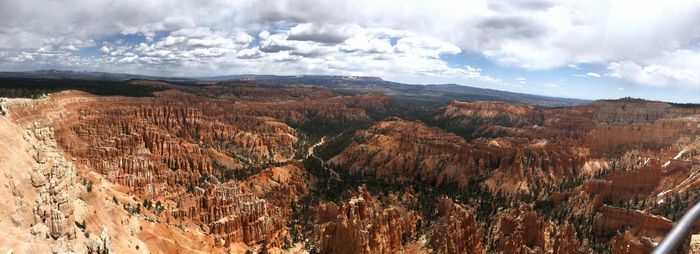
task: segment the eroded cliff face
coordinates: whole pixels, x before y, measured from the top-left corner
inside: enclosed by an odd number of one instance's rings
[[[467,137],[488,137],[511,136],[520,136],[525,134],[519,128],[526,126],[542,125],[544,117],[543,113],[525,105],[516,105],[503,102],[465,102],[453,101],[436,116],[435,120],[439,122],[441,126]]]
[[[337,131],[343,131],[369,124],[373,121],[372,114],[381,113],[385,112],[390,102],[390,97],[378,94],[360,94],[351,96],[334,96],[301,100],[277,99],[261,101],[257,100],[251,101],[237,101],[233,110],[247,115],[266,116],[283,121],[288,124],[313,132],[317,132],[321,134],[330,134]]]
[[[26,222],[34,226],[31,233],[56,239],[57,245],[70,247],[62,242],[78,239],[76,243],[91,252],[103,253],[113,241],[118,251],[151,250],[159,245],[157,252],[175,251],[169,246],[189,246],[182,250],[216,252],[225,250],[242,251],[249,249],[277,251],[292,244],[288,230],[293,207],[300,198],[308,195],[315,183],[314,176],[307,172],[298,158],[306,158],[306,147],[298,132],[283,121],[299,125],[318,120],[342,124],[351,121],[364,123],[370,121],[369,110],[381,110],[388,100],[386,96],[361,95],[346,97],[331,97],[326,92],[313,88],[298,90],[299,97],[289,94],[293,89],[280,93],[268,88],[245,88],[239,91],[221,88],[232,93],[221,95],[216,99],[173,90],[162,92],[151,98],[100,97],[78,92],[62,92],[37,100],[14,100],[3,105],[8,114],[8,121],[30,124],[26,142],[32,141],[34,145],[27,150],[36,166],[19,169],[31,173],[30,184],[36,189],[37,205],[30,209],[36,218]],[[78,198],[72,193],[77,177],[84,186],[98,189],[97,193],[82,194],[81,199],[94,203],[74,215],[72,202]],[[96,212],[103,208],[129,219],[113,220],[103,230],[90,224],[103,222],[109,215]],[[130,239],[111,239],[109,232],[131,235]],[[167,244],[152,235],[166,236],[177,240]],[[26,187],[12,187],[21,196]],[[302,102],[290,98],[315,100]],[[76,225],[88,228],[76,231]],[[9,182],[13,186],[17,184],[15,178]],[[144,227],[149,221],[156,225]],[[23,219],[14,214],[20,224]],[[176,230],[185,230],[180,235]]]
[[[383,205],[363,189],[362,189],[348,201],[337,203],[324,203],[319,205],[317,209],[318,223],[320,230],[320,253],[395,253],[403,251],[406,244],[415,237],[421,222],[421,218],[419,214],[396,205]]]
[[[667,103],[632,99],[622,99],[611,101],[606,100],[594,102],[590,107],[595,111],[592,119],[596,122],[596,127],[584,138],[584,142],[596,152],[605,153],[623,153],[628,150],[641,148],[657,150],[673,145],[680,138],[697,135],[696,120],[692,116],[700,113],[700,107],[690,106],[675,106]]]
[[[63,152],[57,144],[54,135],[54,129],[35,122],[21,122],[4,116],[0,121],[0,155],[0,165],[3,169],[3,184],[7,190],[2,191],[6,195],[1,198],[3,207],[0,220],[2,227],[0,241],[1,246],[20,252],[36,251],[46,253],[80,252],[97,253],[108,253],[112,250],[111,236],[107,228],[103,226],[101,235],[95,236],[85,232],[75,223],[84,219],[83,213],[86,208],[79,196],[86,191],[85,186],[81,185],[75,164],[66,159]],[[5,108],[20,103],[29,103],[28,100],[15,99],[2,103]]]
[[[410,182],[413,178],[423,179],[427,182],[459,181],[463,184],[467,183],[469,175],[477,172],[480,169],[476,167],[466,168],[466,161],[456,160],[459,154],[467,154],[470,148],[464,140],[459,137],[445,132],[436,128],[431,128],[419,122],[412,122],[401,120],[382,121],[368,129],[355,132],[354,142],[338,155],[328,161],[331,166],[343,166],[352,175],[365,175],[389,181],[404,182]],[[465,168],[465,170],[457,170],[457,168]],[[487,165],[481,165],[483,169]]]
[[[45,227],[49,228],[48,234],[55,239],[61,238],[76,239],[76,231],[74,214],[74,203],[76,199],[76,170],[75,165],[66,161],[58,149],[53,136],[53,131],[48,128],[43,128],[35,124],[29,126],[25,140],[35,139],[34,145],[28,148],[34,159],[39,164],[32,168],[31,177],[32,186],[39,189],[36,205],[33,209],[34,217],[35,215],[34,223],[37,229]]]
[[[450,198],[439,198],[437,206],[437,211],[438,221],[431,232],[430,245],[435,253],[487,253],[482,244],[484,232],[483,226],[477,222],[474,214],[458,204],[455,204]]]
[[[628,210],[607,206],[603,206],[600,212],[595,217],[593,223],[593,231],[601,235],[613,233],[623,229],[631,228],[635,228],[637,232],[650,238],[662,238],[673,226],[673,222],[668,219],[661,216],[657,216],[636,210]]]
[[[460,137],[437,128],[429,127],[423,123],[397,119],[379,122],[366,130],[356,132],[353,142],[339,154],[328,161],[329,166],[340,168],[350,175],[355,176],[373,177],[389,182],[406,182],[419,181],[430,184],[441,185],[455,184],[460,187],[465,188],[470,180],[488,172],[493,173],[487,184],[499,187],[513,195],[528,194],[547,185],[560,182],[564,179],[578,176],[588,154],[587,150],[575,147],[566,147],[556,144],[551,144],[546,140],[531,141],[520,139],[499,138],[490,140],[481,140],[469,143]]]
[[[145,233],[138,231],[149,223],[145,215],[133,217],[115,202],[129,203],[132,198],[122,198],[124,189],[117,187],[94,174],[91,168],[86,169],[82,161],[76,161],[62,148],[60,131],[64,124],[74,122],[76,118],[73,103],[81,103],[95,98],[86,94],[70,92],[57,94],[37,100],[17,99],[6,100],[2,106],[8,112],[0,121],[0,128],[4,131],[2,151],[7,156],[2,161],[13,165],[14,171],[6,171],[4,175],[10,179],[10,186],[13,186],[17,211],[11,216],[16,222],[16,233],[12,233],[3,238],[1,245],[18,252],[61,253],[69,252],[84,253],[128,253],[142,251],[157,253],[170,252],[172,245],[179,245],[181,249],[195,253],[214,251],[209,247],[191,248],[202,243],[201,238],[164,224],[155,225],[152,231]],[[180,243],[164,243],[157,240],[156,236],[172,238]],[[11,233],[5,230],[11,228],[3,226],[2,233]],[[135,226],[124,227],[125,222]]]
[[[700,113],[700,108],[692,106],[675,106],[669,103],[654,101],[649,101],[638,99],[621,99],[619,100],[603,100],[594,102],[591,106],[596,108],[595,118],[598,122],[631,124],[634,123],[652,123],[664,119],[675,118],[693,115]]]
[[[576,229],[570,222],[566,222],[559,224],[555,221],[549,220],[544,218],[528,205],[522,204],[519,206],[511,208],[500,213],[494,226],[491,230],[487,239],[492,247],[492,251],[502,253],[590,253],[594,251],[589,247],[588,240],[581,241],[578,237]]]
[[[240,183],[247,193],[252,193],[256,196],[264,199],[281,210],[286,221],[292,214],[292,207],[302,198],[312,193],[313,188],[317,181],[315,176],[304,169],[300,163],[294,163],[279,167],[271,167],[245,180]]]
[[[494,245],[496,249],[506,252],[523,253],[542,253],[546,251],[551,243],[548,232],[553,229],[553,225],[539,217],[536,213],[525,207],[518,207],[502,214],[498,219],[489,239],[495,243]]]
[[[700,113],[700,107],[688,106],[675,106],[668,103],[630,99],[597,101],[589,105],[570,108],[554,109],[535,109],[522,105],[515,105],[499,102],[453,102],[442,110],[435,118],[439,126],[467,138],[490,137],[522,137],[530,139],[547,139],[551,141],[565,141],[570,144],[588,147],[594,154],[608,156],[612,153],[618,153],[641,147],[645,148],[658,149],[672,144],[684,134],[698,134],[693,125],[694,120],[687,118]]]
[[[385,95],[369,94],[342,96],[332,89],[309,86],[266,86],[253,83],[223,83],[188,86],[141,80],[134,83],[169,88],[146,98],[98,96],[72,91],[52,94],[38,100],[14,99],[0,103],[8,115],[0,118],[0,164],[5,196],[0,196],[0,204],[9,208],[0,211],[0,244],[20,252],[70,251],[96,253],[119,252],[186,253],[257,252],[390,253],[585,253],[611,251],[615,253],[646,253],[657,244],[686,209],[700,198],[699,151],[698,127],[700,120],[696,107],[632,100],[607,101],[571,108],[544,109],[498,102],[455,102],[443,107],[403,110],[401,102]],[[424,122],[388,116],[403,116]]]
[[[536,119],[539,115],[531,106],[510,104],[509,103],[496,101],[490,102],[486,102],[482,101],[478,102],[466,102],[452,101],[443,113],[446,116],[472,116],[475,118],[487,120],[494,120],[499,118],[503,118],[508,121],[510,125],[533,124]]]
[[[470,179],[484,179],[475,181],[511,201],[534,199],[540,208],[523,210],[523,206],[511,207],[511,214],[501,216],[491,229],[487,246],[496,250],[530,252],[585,253],[611,248],[621,251],[624,246],[619,246],[623,237],[635,243],[628,247],[630,252],[647,251],[670,230],[663,216],[679,219],[683,212],[698,196],[697,188],[699,180],[694,171],[697,164],[697,108],[653,102],[620,100],[598,102],[592,105],[573,108],[538,110],[527,107],[490,102],[480,103],[453,103],[440,112],[439,120],[450,119],[455,125],[476,126],[479,131],[497,128],[504,131],[497,135],[477,134],[481,138],[466,140],[451,133],[416,122],[392,119],[377,123],[366,130],[357,131],[350,145],[328,161],[332,168],[348,177],[372,178],[387,183],[422,183],[443,188],[469,190]],[[561,224],[568,219],[578,220],[577,225]],[[550,205],[556,207],[554,213],[542,209]],[[615,215],[621,210],[612,206],[634,211]],[[547,228],[543,231],[528,231],[528,228]]]
[[[253,193],[243,193],[240,187],[236,181],[221,183],[215,177],[209,176],[200,187],[195,187],[195,198],[187,197],[176,200],[180,208],[172,214],[175,219],[187,219],[203,224],[203,231],[214,236],[215,242],[218,246],[230,247],[231,243],[241,242],[250,245],[265,241],[276,244],[282,243],[268,238],[274,235],[278,235],[278,231],[284,230],[283,221],[279,215],[279,211],[268,205],[266,200],[258,198]]]

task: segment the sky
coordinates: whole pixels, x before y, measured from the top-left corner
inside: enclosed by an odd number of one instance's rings
[[[543,0],[503,1],[459,0],[455,1],[377,0],[314,1],[308,0],[247,0],[233,1],[211,0],[0,0],[0,71],[28,71],[42,69],[97,71],[167,76],[208,76],[241,74],[378,76],[386,80],[415,84],[434,84],[451,83],[518,92],[573,98],[593,99],[633,97],[678,102],[700,102],[700,1],[555,1]]]

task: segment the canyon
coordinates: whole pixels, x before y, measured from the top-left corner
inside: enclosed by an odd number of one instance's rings
[[[141,79],[128,80],[129,92],[105,90],[100,94],[73,88],[36,94],[35,98],[5,98],[0,101],[0,155],[1,183],[0,250],[17,253],[415,253],[648,253],[700,197],[700,135],[700,106],[631,99],[602,100],[583,105],[556,107],[497,101],[428,101],[377,93],[348,92],[348,87],[297,83],[274,84],[255,81],[188,83]],[[689,235],[683,250],[695,247]]]

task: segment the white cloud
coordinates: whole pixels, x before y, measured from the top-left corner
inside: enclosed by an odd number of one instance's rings
[[[673,68],[668,66],[655,64],[647,65],[643,66],[631,61],[612,62],[608,67],[610,71],[609,75],[612,77],[618,78],[640,84],[655,86],[680,85],[687,85],[700,88],[700,77],[696,70],[692,70],[683,68]]]
[[[109,46],[105,45],[101,47],[99,51],[102,54],[109,54],[112,49]]]
[[[259,43],[253,44],[253,36],[245,32],[229,32],[200,27],[185,28],[170,32],[167,36],[136,44],[121,42],[106,42],[99,46],[99,57],[82,58],[78,57],[55,57],[42,59],[47,63],[72,66],[90,66],[86,64],[75,64],[71,62],[91,62],[99,68],[107,68],[111,71],[127,71],[136,69],[147,74],[186,75],[210,75],[234,73],[317,74],[368,75],[379,76],[395,80],[409,81],[427,77],[438,79],[448,79],[484,83],[500,83],[499,79],[483,74],[481,69],[468,66],[454,66],[441,59],[441,55],[461,53],[459,47],[440,39],[411,32],[388,29],[366,28],[355,25],[338,25],[338,29],[331,25],[324,26],[329,31],[347,31],[347,34],[337,35],[346,39],[335,41],[312,34],[308,29],[313,26],[298,24],[285,29],[265,30],[258,33]],[[36,61],[38,52],[28,50],[12,59],[14,61]],[[304,28],[305,35],[300,37],[300,28]]]
[[[583,78],[590,77],[599,78],[603,76],[598,73],[594,72],[588,72],[584,74],[574,74],[571,76]]]
[[[700,52],[696,52],[689,50],[675,50],[666,52],[658,57],[639,62],[628,60],[612,62],[608,65],[608,76],[625,80],[634,83],[653,86],[682,86],[696,88],[700,88],[700,73],[696,70],[700,69]]]
[[[469,52],[482,55],[501,65],[525,69],[574,68],[596,64],[608,67],[608,76],[646,85],[678,85],[700,87],[700,78],[694,73],[700,66],[696,60],[700,54],[695,46],[700,37],[700,1],[655,1],[642,4],[631,0],[609,1],[529,1],[445,0],[437,3],[419,0],[391,1],[360,0],[336,1],[303,0],[219,1],[158,0],[150,1],[124,0],[74,0],[69,4],[54,0],[0,1],[0,67],[19,63],[43,65],[59,64],[89,66],[109,71],[113,68],[128,70],[151,71],[155,74],[249,71],[282,72],[292,73],[306,71],[342,73],[375,73],[387,75],[451,75],[480,80],[489,78],[476,68],[471,70],[465,66],[451,66],[440,59],[441,55]],[[143,45],[102,44],[101,39],[120,34],[143,34],[147,38]],[[87,47],[98,47],[99,57],[78,57],[71,54]],[[164,31],[172,32],[164,38],[159,38],[155,33]],[[256,33],[261,44],[252,45]]]
[[[304,23],[292,27],[288,32],[289,34],[288,39],[302,41],[310,41],[329,44],[336,44],[341,43],[348,39],[352,31],[357,29],[357,26],[337,26],[321,25],[313,23]]]

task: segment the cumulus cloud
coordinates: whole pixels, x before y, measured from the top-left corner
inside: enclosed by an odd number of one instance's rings
[[[585,74],[585,76],[599,78],[601,77],[601,75],[597,73],[593,72],[589,72]]]
[[[675,84],[684,84],[696,87],[700,87],[700,77],[696,70],[691,70],[683,68],[675,68],[663,65],[653,64],[643,66],[631,61],[612,62],[608,67],[610,71],[609,75],[612,77],[619,78],[641,84],[655,86],[663,86]]]
[[[255,37],[249,33],[240,31],[231,32],[203,27],[192,27],[179,29],[157,38],[138,43],[130,43],[119,40],[102,42],[101,45],[89,44],[98,48],[99,56],[87,58],[75,57],[68,54],[53,58],[55,64],[62,64],[66,61],[90,62],[99,67],[109,67],[111,71],[126,71],[136,69],[142,71],[155,71],[153,74],[206,75],[229,73],[234,70],[239,73],[314,74],[369,75],[385,77],[401,80],[420,77],[450,78],[485,83],[500,83],[499,79],[483,74],[481,69],[466,65],[451,66],[440,56],[460,53],[461,49],[455,45],[436,38],[407,31],[379,28],[367,28],[354,25],[324,25],[327,31],[349,31],[343,35],[344,40],[302,40],[298,37],[300,27],[306,29],[317,25],[297,24],[287,28],[260,31]],[[27,62],[36,61],[39,51],[25,50],[10,60],[17,62]],[[65,64],[71,66],[89,66],[86,64]],[[52,59],[42,59],[45,63],[50,63]]]
[[[288,38],[289,40],[304,41],[308,41],[324,43],[329,44],[338,44],[343,42],[348,39],[351,32],[346,31],[351,29],[340,27],[335,27],[320,25],[313,23],[303,23],[305,24],[300,24],[290,29]]]
[[[637,61],[631,60],[616,61],[608,64],[607,68],[609,72],[608,76],[621,79],[639,84],[654,86],[662,86],[677,85],[695,88],[700,88],[700,73],[697,71],[700,67],[700,52],[696,52],[691,50],[679,49],[665,52],[659,56],[649,59]]]
[[[695,61],[699,53],[696,44],[700,36],[700,1],[660,1],[640,3],[630,0],[615,1],[523,0],[513,1],[447,0],[437,3],[419,0],[392,1],[352,0],[345,1],[289,0],[194,1],[182,0],[139,1],[135,0],[74,0],[69,4],[56,0],[25,0],[0,2],[0,68],[22,68],[27,66],[62,65],[92,66],[108,72],[112,69],[150,71],[155,74],[260,71],[292,73],[311,71],[318,73],[372,73],[388,75],[454,75],[477,80],[489,80],[477,67],[455,66],[441,60],[441,56],[468,52],[480,55],[505,68],[542,69],[596,65],[607,67],[607,76],[645,85],[679,85],[700,87],[700,79],[692,71],[700,67]],[[119,45],[104,38],[136,34],[144,36],[145,42]],[[98,56],[81,57],[74,53],[93,46]],[[598,73],[591,72],[584,75],[598,77]]]

